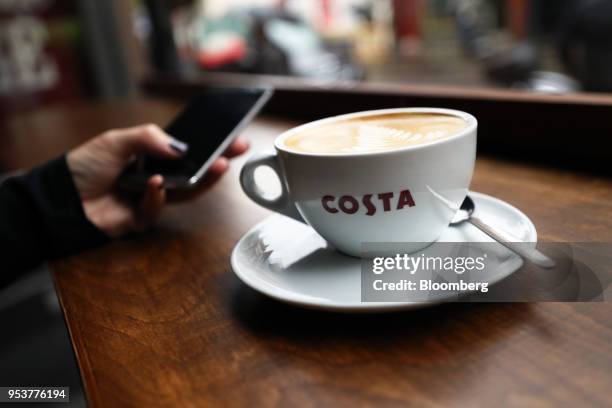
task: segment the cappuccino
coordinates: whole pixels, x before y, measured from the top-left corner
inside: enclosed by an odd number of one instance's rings
[[[329,122],[301,130],[285,139],[283,143],[286,147],[300,152],[320,154],[331,153],[335,154],[385,151],[423,144],[447,138],[458,133],[467,127],[468,123],[463,119],[457,116],[435,113],[392,113],[388,114],[371,115]]]
[[[308,224],[335,249],[352,256],[391,256],[381,245],[380,250],[364,252],[363,243],[402,242],[402,251],[409,253],[421,250],[438,239],[448,226],[467,194],[475,164],[477,120],[468,113],[446,109],[428,108],[402,108],[354,113],[320,120],[288,130],[274,140],[275,152],[261,152],[251,157],[241,170],[240,179],[243,190],[255,202],[271,210]],[[255,171],[264,166],[273,171],[280,181],[281,193],[273,199],[256,182]]]

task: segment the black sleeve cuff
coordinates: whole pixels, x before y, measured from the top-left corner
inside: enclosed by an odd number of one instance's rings
[[[65,155],[35,169],[25,177],[24,182],[42,217],[44,228],[47,232],[50,251],[49,258],[57,258],[81,251],[104,243],[109,240],[108,236],[101,231],[87,219],[82,206],[82,202],[67,164]]]
[[[65,156],[62,156],[34,169],[25,175],[7,180],[1,187],[2,192],[0,199],[4,202],[0,204],[4,213],[1,218],[7,221],[1,231],[3,235],[10,233],[16,240],[0,236],[0,241],[12,240],[11,245],[16,252],[14,259],[21,259],[16,266],[30,267],[36,265],[23,265],[32,262],[63,257],[107,242],[110,238],[86,218],[78,192],[67,164]],[[24,259],[23,254],[31,254]]]

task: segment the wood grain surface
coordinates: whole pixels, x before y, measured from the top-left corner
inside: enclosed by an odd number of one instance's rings
[[[230,251],[242,234],[269,214],[243,196],[236,178],[243,159],[234,160],[231,171],[211,190],[194,201],[168,208],[158,228],[149,234],[122,240],[53,264],[55,280],[82,374],[91,407],[315,406],[518,407],[559,407],[610,406],[612,397],[612,304],[604,303],[449,304],[411,312],[382,315],[340,315],[303,310],[273,301],[242,285],[229,268]],[[472,189],[506,200],[529,215],[538,229],[540,239],[555,241],[612,241],[612,180],[482,156],[478,158]],[[104,128],[145,121],[166,122],[176,110],[176,104],[141,102],[129,113],[116,107],[92,109],[85,117],[58,120],[61,133],[70,141]],[[244,133],[251,141],[253,151],[271,147],[272,138],[295,123],[280,119],[264,118],[256,120]],[[42,119],[34,134],[48,130]],[[28,129],[18,137],[34,137]],[[24,158],[28,165],[37,160]]]

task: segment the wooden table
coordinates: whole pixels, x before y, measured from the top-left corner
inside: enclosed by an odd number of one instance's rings
[[[612,307],[611,303],[451,304],[410,312],[385,315],[336,315],[298,309],[269,299],[242,285],[229,268],[230,251],[240,236],[269,213],[248,200],[240,190],[237,175],[244,158],[234,161],[232,169],[211,191],[192,202],[167,209],[157,230],[145,236],[121,241],[53,264],[57,290],[77,355],[90,406],[174,406],[371,406],[466,407],[478,406],[557,407],[610,406],[612,400]],[[553,241],[612,241],[612,180],[536,166],[479,157],[472,189],[500,197],[526,212],[536,224],[541,239]],[[7,167],[29,166],[105,128],[149,121],[164,123],[176,111],[176,104],[140,101],[125,105],[60,109],[19,117],[9,125],[10,135],[2,141],[1,163]],[[270,147],[273,137],[294,123],[282,119],[264,118],[256,120],[245,132],[253,144],[253,151]]]

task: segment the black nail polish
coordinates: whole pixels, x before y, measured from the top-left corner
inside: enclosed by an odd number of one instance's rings
[[[172,139],[172,140],[169,144],[170,147],[177,152],[183,154],[187,152],[188,150],[188,146],[187,144],[176,139]]]

